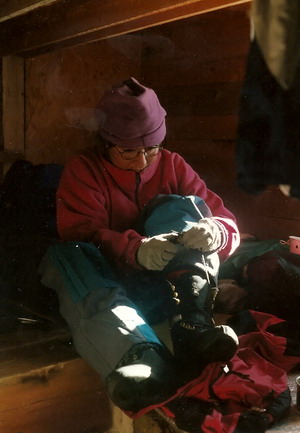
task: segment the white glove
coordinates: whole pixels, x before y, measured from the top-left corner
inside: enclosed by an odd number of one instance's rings
[[[217,250],[221,246],[222,240],[222,231],[219,223],[215,221],[211,218],[204,218],[187,231],[182,233],[178,241],[187,248],[193,249],[197,249],[204,252],[209,252]]]
[[[177,251],[176,245],[172,243],[167,238],[173,236],[173,234],[162,234],[159,235],[143,239],[140,247],[137,252],[137,260],[140,265],[144,267],[148,270],[152,270],[156,271],[163,270],[169,262],[175,255]]]

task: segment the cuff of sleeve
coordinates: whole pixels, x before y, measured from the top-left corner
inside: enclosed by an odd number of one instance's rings
[[[228,240],[228,232],[224,225],[217,219],[214,217],[211,218],[217,227],[219,231],[220,237],[220,244],[217,248],[216,252],[218,252],[222,250],[227,246]]]

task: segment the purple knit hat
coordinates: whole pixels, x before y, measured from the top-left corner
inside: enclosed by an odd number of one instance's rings
[[[96,113],[99,124],[99,132],[102,137],[113,144],[123,147],[130,148],[146,147],[150,146],[159,145],[163,140],[166,134],[166,129],[165,120],[166,112],[161,105],[156,94],[153,90],[142,85],[134,78],[131,77],[120,84],[114,86],[109,90],[105,92],[97,107]]]

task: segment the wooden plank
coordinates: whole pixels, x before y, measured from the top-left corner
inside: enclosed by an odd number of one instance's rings
[[[142,0],[104,0],[100,2],[96,0],[70,0],[54,4],[4,22],[0,28],[0,38],[2,42],[0,52],[1,56],[15,53],[31,56],[53,49],[94,41],[139,30],[153,26],[226,7],[250,2],[250,0],[227,1],[223,0],[154,0],[146,2]]]
[[[238,186],[236,176],[235,156],[234,152],[235,148],[235,144],[234,140],[230,141],[218,140],[186,140],[182,139],[168,142],[168,148],[181,154],[194,169],[206,182],[208,187],[221,196],[225,204],[236,216],[240,230],[254,235],[261,239],[275,238],[282,239],[287,239],[288,234],[300,235],[300,201],[294,198],[286,197],[279,191],[277,186],[270,186],[262,193],[258,195],[249,194],[244,191]]]
[[[221,82],[225,83],[234,82],[242,82],[245,75],[245,56],[240,56],[231,58],[215,59],[204,61],[200,52],[196,55],[188,56],[184,58],[173,57],[173,58],[166,56],[166,58],[162,57],[159,63],[152,62],[154,56],[148,57],[143,64],[142,75],[146,84],[155,89],[162,85],[162,81],[165,83],[172,83],[173,86],[186,84],[188,82],[196,85],[206,83],[214,83]]]
[[[240,211],[234,212],[237,218],[240,230],[245,233],[249,233],[255,236],[260,240],[274,239],[278,239],[287,240],[289,235],[293,235],[300,236],[300,221],[296,222],[287,218],[277,219],[272,216],[268,216],[260,215],[258,210],[255,206],[251,208],[255,210],[255,218],[253,218],[253,212],[248,211],[247,215]],[[231,206],[231,210],[235,211],[234,210]]]
[[[214,190],[221,195],[229,209],[234,213],[237,219],[239,228],[242,232],[250,233],[256,236],[261,240],[269,239],[273,238],[287,240],[289,235],[300,236],[300,203],[295,199],[286,197],[280,192],[276,186],[269,186],[265,191],[258,195],[249,194],[240,189],[237,184],[235,179],[229,180],[224,176],[225,185],[219,184]]]
[[[185,116],[167,117],[167,141],[172,142],[180,140],[186,143],[185,147],[189,146],[193,143],[187,144],[187,140],[232,140],[236,139],[238,119],[237,115],[232,115],[225,115],[195,116],[197,115]]]
[[[24,121],[25,112],[24,105],[24,59],[17,56],[10,56],[2,58],[3,100],[3,126],[4,152],[1,157],[3,170],[5,172],[11,163],[15,158],[24,154],[25,144]]]
[[[48,330],[43,331],[34,330],[17,328],[15,332],[10,332],[6,328],[6,332],[0,336],[1,347],[0,356],[0,382],[5,381],[7,377],[23,374],[29,371],[43,368],[46,366],[73,359],[79,358],[71,342],[71,338],[69,334],[66,330],[59,330],[52,332]],[[25,325],[25,327],[30,327],[30,325]]]
[[[3,123],[4,145],[5,150],[9,151],[24,152],[24,61],[21,57],[15,56],[9,56],[2,59],[3,77]]]
[[[26,60],[26,158],[35,164],[52,162],[63,163],[74,153],[96,144],[95,135],[96,128],[94,120],[95,116],[94,107],[96,107],[104,89],[109,88],[111,84],[119,82],[130,76],[140,79],[140,47],[143,41],[126,35],[109,41],[101,41],[94,43],[57,51]]]
[[[228,83],[207,83],[196,85],[189,85],[175,86],[171,85],[163,88],[158,87],[155,89],[162,104],[170,116],[207,116],[230,115],[236,115],[238,111],[241,83],[237,82],[230,82]]]
[[[147,63],[157,66],[164,64],[176,59],[179,63],[185,61],[187,65],[191,68],[193,64],[208,63],[218,60],[219,61],[236,57],[246,56],[248,51],[250,39],[250,21],[248,15],[249,4],[246,4],[220,10],[204,15],[200,15],[177,21],[143,31],[142,35],[144,40],[144,55],[142,60],[145,64],[145,71],[147,71]]]
[[[68,432],[77,433],[133,433],[133,424],[131,419],[110,403],[103,383],[98,374],[82,359],[77,355],[73,346],[70,342],[69,332],[64,328],[60,328],[51,330],[42,328],[32,329],[27,325],[23,327],[0,336],[0,431],[4,433],[64,433]]]
[[[106,432],[111,426],[112,420],[110,404],[102,382],[97,374],[83,359],[77,359],[46,366],[40,369],[27,372],[4,378],[0,382],[0,431],[7,433],[61,433]]]
[[[0,0],[0,22],[28,13],[28,12],[36,9],[42,7],[52,4],[62,0],[4,0]]]

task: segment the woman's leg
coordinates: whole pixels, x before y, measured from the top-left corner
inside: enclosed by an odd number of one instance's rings
[[[163,276],[173,285],[173,307],[169,308],[171,332],[175,358],[182,367],[183,373],[190,373],[186,377],[190,379],[198,375],[206,364],[217,361],[228,362],[234,354],[238,345],[238,339],[233,330],[228,325],[215,326],[213,315],[214,301],[218,291],[217,284],[219,265],[219,258],[217,253],[204,253],[195,249],[187,249],[179,244],[177,253],[162,272]],[[145,223],[145,229],[146,235],[154,235],[156,231],[169,233],[173,230],[179,232],[187,230],[190,226],[196,223],[202,218],[211,216],[210,210],[202,199],[192,196],[185,197],[174,195],[168,196],[159,196],[157,202],[153,201],[151,211],[147,216]],[[176,234],[173,241],[176,242]]]
[[[128,299],[122,286],[116,281],[114,287],[101,287],[91,291],[80,300],[74,301],[67,286],[66,281],[74,281],[72,273],[77,271],[68,266],[68,279],[63,279],[62,270],[55,267],[47,252],[40,268],[43,284],[56,290],[59,299],[60,311],[70,328],[75,348],[80,356],[86,360],[101,376],[106,383],[110,397],[114,403],[122,409],[135,412],[147,406],[161,402],[170,397],[177,389],[177,376],[173,363],[173,358],[168,350],[161,342],[133,303]],[[55,248],[56,258],[61,258],[62,252]],[[90,280],[90,274],[86,280]],[[81,277],[81,282],[85,280]]]

